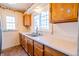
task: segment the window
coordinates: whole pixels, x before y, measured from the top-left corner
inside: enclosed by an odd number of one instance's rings
[[[41,12],[40,14],[34,15],[34,19],[33,17],[34,21],[34,29],[35,31],[37,26],[39,30],[44,31],[48,31],[49,29],[49,23],[48,12]]]
[[[48,16],[48,12],[42,12],[40,16],[40,29],[43,30],[49,30],[49,21]]]
[[[15,30],[15,17],[11,16],[6,16],[6,29],[9,30]]]
[[[34,18],[34,30],[36,30],[37,26],[39,29],[39,22],[40,16],[39,15],[35,15]]]

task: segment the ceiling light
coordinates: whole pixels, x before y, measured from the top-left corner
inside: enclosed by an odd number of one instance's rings
[[[41,8],[37,7],[34,9],[35,12],[40,13],[41,12]]]

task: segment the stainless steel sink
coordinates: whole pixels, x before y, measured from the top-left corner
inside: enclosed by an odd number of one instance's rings
[[[30,33],[32,34],[25,34],[30,36],[32,37],[35,37],[42,36],[42,34]]]

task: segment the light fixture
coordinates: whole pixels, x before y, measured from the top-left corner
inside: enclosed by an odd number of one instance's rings
[[[37,13],[40,13],[41,12],[41,8],[39,7],[37,7],[33,10]]]

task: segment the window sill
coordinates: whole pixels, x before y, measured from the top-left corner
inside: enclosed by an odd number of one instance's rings
[[[1,32],[14,32],[18,30],[16,30],[4,30]]]

